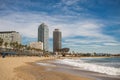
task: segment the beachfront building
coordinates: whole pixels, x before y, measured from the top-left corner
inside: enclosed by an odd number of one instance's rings
[[[62,37],[60,36],[62,36],[60,31],[58,30],[60,29],[55,29],[53,32],[53,51],[54,53],[57,52],[58,49],[61,49],[62,45],[61,40]]]
[[[38,27],[38,43],[39,41],[43,43],[43,49],[44,51],[48,51],[48,46],[49,46],[48,42],[49,38],[49,31],[48,26],[43,23]]]
[[[43,50],[43,43],[41,42],[32,42],[28,45],[32,48],[39,49]]]
[[[13,31],[1,31],[0,34],[0,38],[2,38],[4,42],[10,43],[14,42],[18,42],[20,45],[21,41],[21,34],[20,36],[19,32]]]

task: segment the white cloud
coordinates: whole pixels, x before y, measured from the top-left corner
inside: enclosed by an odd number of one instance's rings
[[[63,43],[64,46],[74,46],[82,47],[79,45],[80,43],[83,47],[84,45],[89,46],[85,49],[94,48],[94,49],[97,48],[103,47],[99,44],[103,44],[105,46],[109,46],[107,45],[114,46],[118,43],[112,36],[109,36],[102,33],[102,29],[106,26],[105,25],[100,23],[95,19],[91,19],[91,20],[85,17],[85,19],[82,15],[81,18],[76,19],[76,17],[74,16],[64,16],[58,15],[50,16],[45,13],[20,13],[16,12],[18,13],[12,13],[8,15],[4,16],[1,16],[0,21],[0,29],[1,31],[14,30],[19,32],[24,36],[35,38],[37,38],[37,36],[38,26],[43,22],[47,25],[48,25],[50,33],[50,38],[52,38],[53,32],[53,31],[55,28],[59,28],[62,33],[62,35],[63,39],[67,39],[64,41],[66,42],[65,44]],[[72,38],[76,36],[85,37],[85,39],[83,38],[78,38],[80,39]],[[76,45],[77,43],[79,44],[77,45]],[[113,44],[114,43],[116,44]]]
[[[102,34],[102,32],[101,32],[103,27],[105,26],[102,24],[101,24],[94,22],[87,22],[81,21],[83,22],[77,21],[76,23],[70,24],[72,23],[64,24],[64,23],[56,26],[62,30],[62,36],[65,37],[70,37],[79,36],[91,38],[93,39],[91,40],[95,39],[96,40],[100,40],[105,41],[103,40],[110,41],[114,41],[114,38],[110,36]],[[57,25],[52,25],[55,26]]]
[[[74,16],[60,16],[60,15],[58,16],[54,15],[56,16],[51,16],[47,15],[44,13],[23,13],[25,14],[21,13],[12,13],[6,16],[2,16],[2,18],[0,18],[0,26],[1,24],[0,30],[14,30],[18,31],[25,36],[33,37],[37,37],[37,29],[39,25],[43,22],[44,22],[49,26],[50,32],[50,38],[52,38],[52,34],[54,29],[57,28],[59,28],[61,30],[63,38],[66,37],[78,36],[82,36],[101,39],[103,40],[105,39],[109,40],[113,40],[114,39],[110,36],[102,34],[101,31],[102,27],[104,27],[104,25],[100,23],[96,22],[96,20],[91,20],[87,19],[85,20],[82,16],[81,19],[76,20],[75,19],[73,23],[72,22],[73,20],[72,20]],[[83,18],[83,22],[82,20]]]
[[[104,45],[109,46],[120,46],[120,45],[119,41],[118,43],[104,43]]]
[[[105,45],[106,49],[107,47],[112,46],[114,47],[119,46],[119,43],[116,39],[115,41],[115,37],[101,33],[104,28],[105,27],[112,24],[119,24],[119,17],[113,18],[112,18],[109,20],[101,20],[95,19],[99,17],[94,15],[89,11],[88,11],[88,7],[90,7],[91,5],[93,8],[94,4],[88,4],[92,2],[85,0],[62,0],[59,2],[55,4],[51,5],[47,5],[47,6],[41,2],[41,3],[28,1],[27,3],[24,3],[24,0],[22,1],[8,1],[0,4],[3,4],[1,5],[0,6],[2,10],[3,8],[3,12],[1,9],[0,14],[0,31],[14,30],[20,32],[21,35],[22,33],[22,36],[25,36],[33,38],[37,38],[37,31],[39,25],[43,22],[49,27],[50,38],[52,38],[53,32],[53,31],[55,28],[59,28],[62,33],[63,43],[64,46],[72,46],[80,48],[82,50],[83,48],[85,52],[88,48],[88,52],[90,47],[91,51],[93,47],[93,49],[98,49],[102,47],[101,51]],[[28,12],[18,12],[23,10],[26,11],[31,7],[37,10],[37,8],[39,8],[44,9],[49,11],[50,10],[45,8],[56,9],[51,11],[49,16],[49,12],[46,13],[38,10],[37,12],[32,11]],[[78,6],[79,1],[81,5],[82,4],[87,3],[88,5],[89,6],[87,7],[79,5]],[[112,30],[113,32],[120,33],[120,30]],[[9,3],[17,3],[14,5],[6,5]],[[23,4],[22,7],[16,6],[19,5],[20,5]],[[55,14],[54,13],[59,15],[52,15],[50,14]],[[116,48],[110,48],[112,50]],[[120,47],[117,47],[116,50],[117,52],[117,49]],[[78,36],[77,38],[73,38],[77,36]],[[84,38],[79,38],[79,37],[83,37]],[[50,4],[52,4],[51,2]],[[24,7],[24,9],[22,8]],[[111,15],[110,17],[112,17]],[[107,50],[109,50],[108,48]],[[6,13],[8,14],[5,14]],[[112,20],[113,19],[115,20]]]
[[[66,4],[68,6],[75,4],[79,1],[81,0],[62,0],[62,3]]]

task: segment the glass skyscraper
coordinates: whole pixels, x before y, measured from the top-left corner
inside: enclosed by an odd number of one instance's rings
[[[48,26],[43,23],[38,27],[38,43],[39,41],[43,42],[43,49],[44,51],[48,51],[48,46],[49,46],[48,42],[49,38],[49,31]]]
[[[62,41],[61,36],[62,36],[60,31],[58,30],[60,29],[55,29],[53,32],[53,52],[57,52],[58,49],[61,49],[62,44],[61,43],[61,39]]]

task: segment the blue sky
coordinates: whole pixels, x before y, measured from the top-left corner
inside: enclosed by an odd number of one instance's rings
[[[70,51],[81,52],[94,52],[103,53],[101,52],[110,53],[120,53],[120,0],[0,0],[0,31],[4,31],[13,30],[20,32],[23,38],[22,43],[25,44],[33,41],[37,41],[37,30],[39,25],[43,22],[47,25],[48,25],[50,32],[49,31],[49,36],[50,50],[52,50],[52,45],[53,31],[55,28],[59,28],[61,30],[62,34],[62,46],[64,47],[68,47],[72,50]]]

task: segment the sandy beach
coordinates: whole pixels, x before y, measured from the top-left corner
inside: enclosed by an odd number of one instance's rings
[[[34,62],[42,60],[55,59],[54,57],[7,57],[5,58],[0,58],[0,80],[90,80],[90,79],[83,77],[75,75],[69,73],[53,71],[49,70],[49,68],[48,68],[49,66],[47,67],[36,65],[36,63]]]

